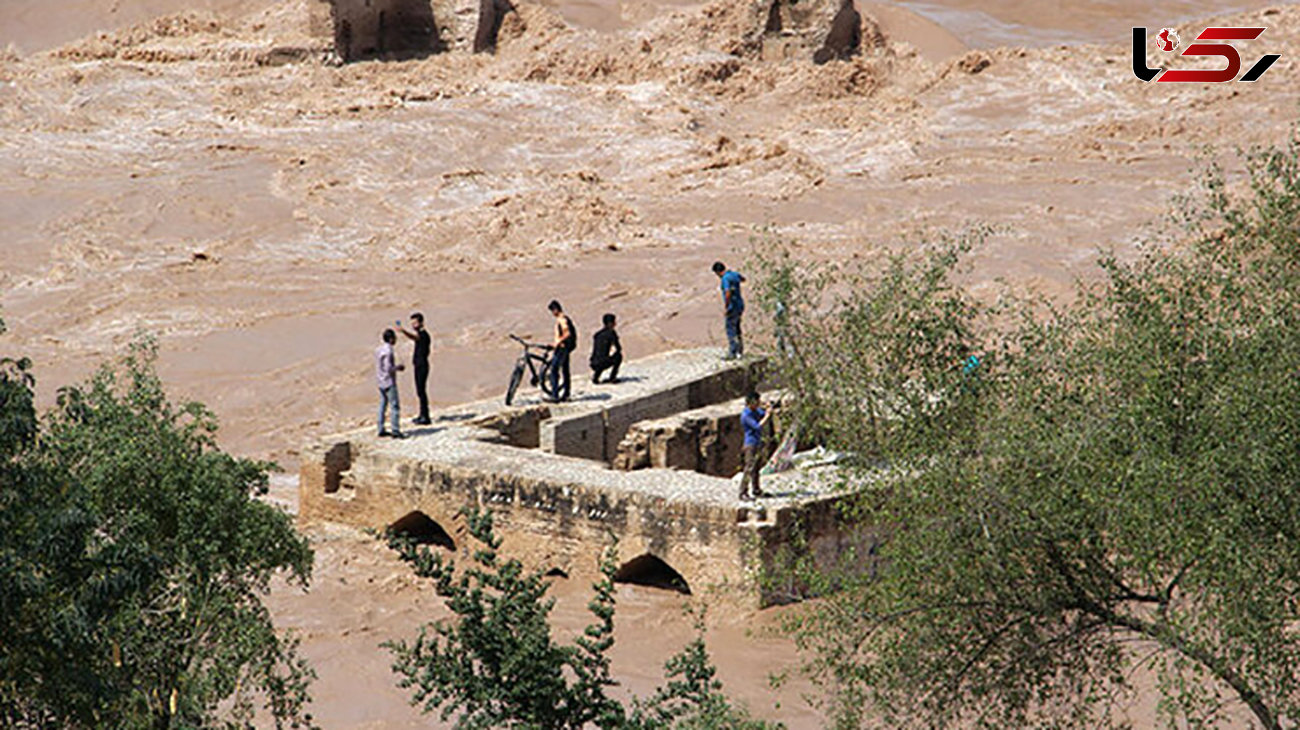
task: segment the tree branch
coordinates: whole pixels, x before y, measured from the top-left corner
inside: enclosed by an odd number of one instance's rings
[[[1261,697],[1232,666],[1203,647],[1197,645],[1176,633],[1166,624],[1159,624],[1119,613],[1086,598],[1081,609],[1113,625],[1129,629],[1181,654],[1206,668],[1217,678],[1232,688],[1257,717],[1265,730],[1282,730],[1281,724]]]

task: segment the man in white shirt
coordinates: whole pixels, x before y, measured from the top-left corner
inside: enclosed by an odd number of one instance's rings
[[[382,437],[405,438],[400,429],[400,406],[395,374],[405,368],[402,364],[397,363],[393,346],[396,341],[395,332],[391,329],[385,329],[382,335],[382,344],[375,350],[376,364],[376,380],[380,395],[380,404],[378,414],[378,435]],[[385,415],[391,405],[391,431],[385,431],[384,426]]]

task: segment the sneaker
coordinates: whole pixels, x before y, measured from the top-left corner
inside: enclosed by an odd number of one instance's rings
[[[420,417],[412,420],[412,423],[416,425],[431,425],[432,421],[426,417]]]
[[[389,432],[385,431],[379,431],[378,433],[378,437],[382,438],[387,437],[389,436]]]
[[[594,373],[591,378],[591,382],[594,384],[599,384],[599,382],[598,378]]]

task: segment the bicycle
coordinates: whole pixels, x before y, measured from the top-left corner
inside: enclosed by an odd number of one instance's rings
[[[544,395],[552,398],[553,394],[549,380],[550,356],[554,346],[528,342],[513,334],[508,336],[523,346],[523,351],[516,363],[510,378],[505,400],[507,406],[511,405],[517,390],[522,380],[526,368],[530,372],[530,385],[540,387]]]

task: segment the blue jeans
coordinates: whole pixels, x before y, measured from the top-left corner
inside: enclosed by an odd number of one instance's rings
[[[739,357],[743,355],[743,343],[741,329],[741,318],[743,310],[732,312],[727,312],[725,316],[725,326],[729,347],[729,357]]]
[[[557,400],[567,400],[570,395],[571,386],[570,381],[570,350],[565,347],[557,347],[554,352],[550,365],[549,371],[552,395]]]
[[[395,384],[385,388],[380,388],[380,402],[378,414],[378,429],[380,433],[384,433],[384,421],[385,413],[391,405],[391,433],[400,433],[400,404],[397,385]]]

